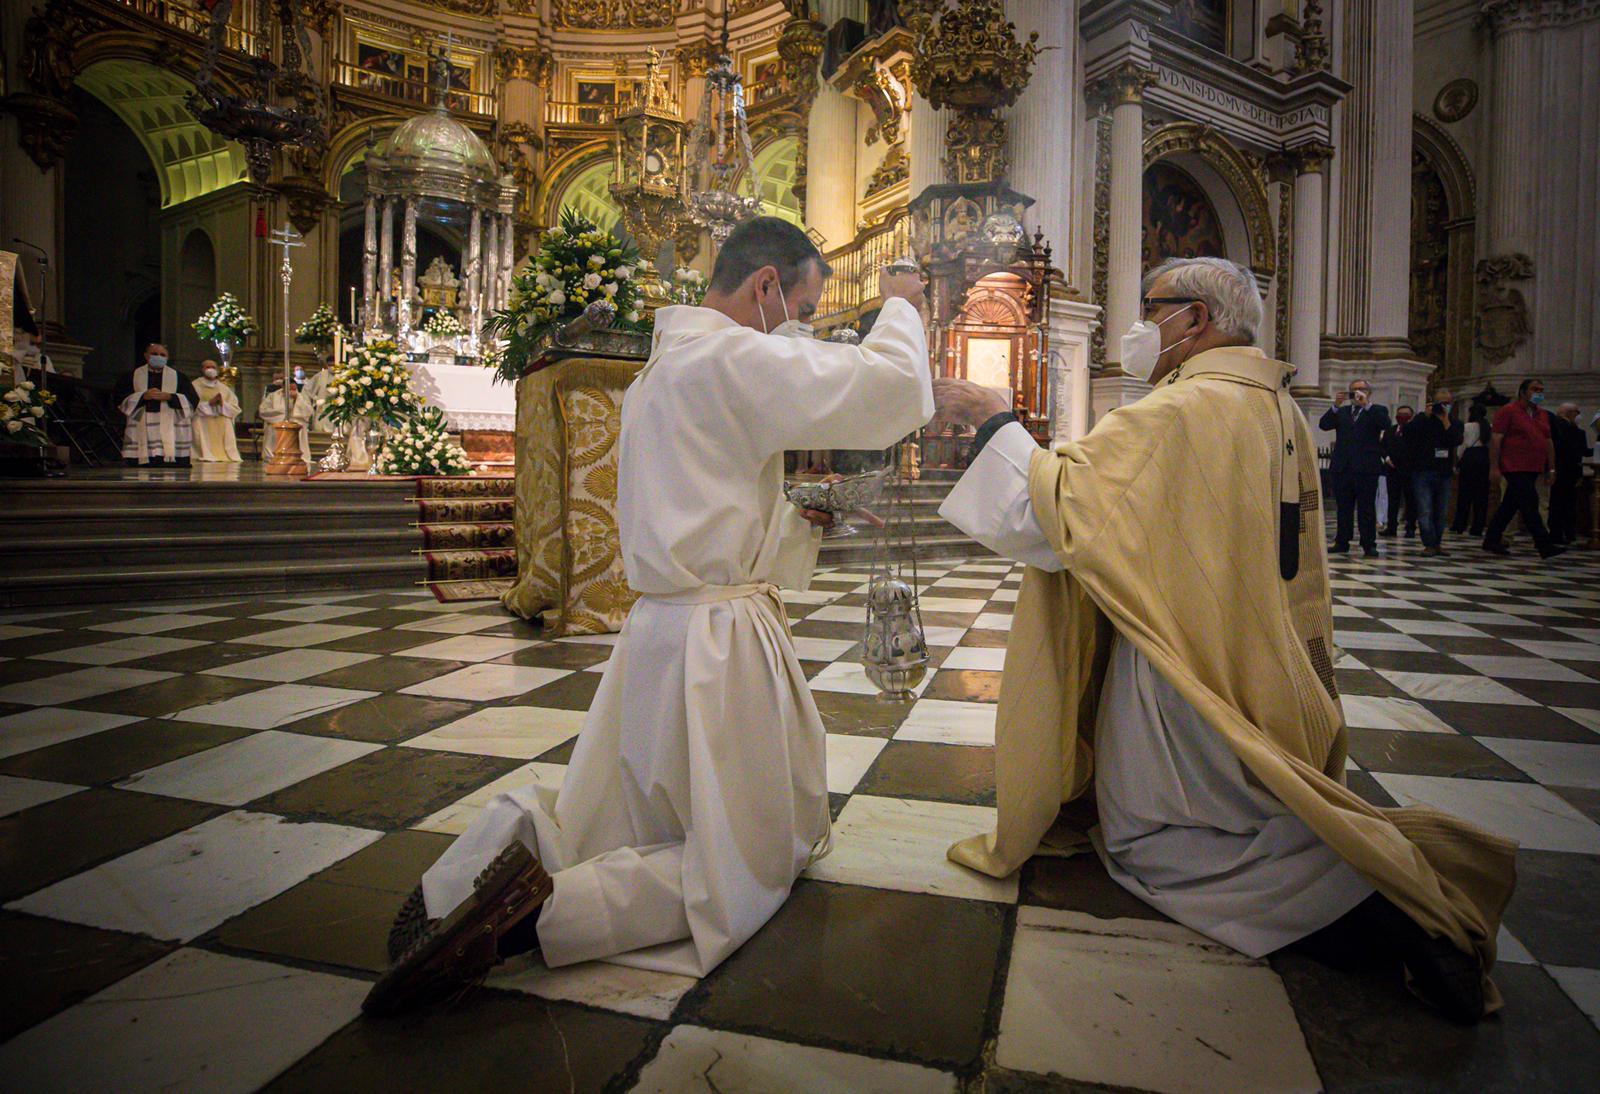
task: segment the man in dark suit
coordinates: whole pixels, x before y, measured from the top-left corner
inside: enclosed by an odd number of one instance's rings
[[[1349,391],[1335,394],[1335,406],[1326,411],[1319,424],[1321,429],[1336,433],[1330,465],[1337,505],[1336,533],[1332,553],[1347,553],[1354,524],[1359,521],[1360,542],[1367,557],[1377,557],[1375,500],[1378,480],[1384,469],[1383,437],[1391,424],[1387,408],[1372,403],[1370,384],[1364,380],[1356,380],[1349,385]]]
[[[1583,465],[1589,454],[1588,438],[1578,422],[1579,408],[1574,402],[1563,403],[1550,418],[1552,443],[1555,450],[1555,472],[1548,503],[1549,529],[1552,538],[1557,544],[1572,545],[1577,539],[1578,490],[1583,478]]]

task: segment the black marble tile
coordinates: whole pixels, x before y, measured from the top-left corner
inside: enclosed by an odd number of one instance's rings
[[[1517,854],[1517,887],[1505,914],[1505,926],[1543,963],[1600,968],[1600,931],[1595,930],[1596,898],[1600,891],[1600,856],[1522,849]]]
[[[1423,706],[1457,731],[1478,736],[1517,738],[1576,743],[1594,743],[1595,737],[1592,731],[1556,711],[1536,706],[1450,702],[1423,700]]]
[[[988,747],[891,740],[856,787],[856,794],[952,802],[964,804],[993,805],[995,801],[994,750]]]
[[[322,821],[362,828],[393,829],[416,823],[522,764],[520,760],[411,748],[386,748],[343,764],[250,803],[246,808],[288,816],[297,820]]]
[[[1525,774],[1471,737],[1447,734],[1353,728],[1348,731],[1350,756],[1363,768],[1369,771],[1524,782],[1531,781]]]
[[[0,910],[0,934],[6,942],[0,946],[0,1041],[6,1040],[165,956],[176,945],[133,935]]]

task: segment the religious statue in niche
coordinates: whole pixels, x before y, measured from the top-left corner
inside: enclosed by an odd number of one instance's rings
[[[948,243],[956,243],[967,238],[977,231],[982,219],[982,212],[978,205],[969,198],[961,198],[951,204],[944,218],[944,240]]]
[[[1229,0],[1179,0],[1172,5],[1170,14],[1160,20],[1161,24],[1194,42],[1218,51],[1226,52],[1226,37]]]
[[[1168,163],[1156,163],[1145,172],[1143,183],[1143,262],[1146,270],[1172,257],[1227,256],[1217,213],[1206,194],[1188,173]]]

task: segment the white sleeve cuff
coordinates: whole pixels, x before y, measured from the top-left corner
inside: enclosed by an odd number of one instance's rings
[[[1029,491],[1031,463],[1040,448],[1021,423],[1009,423],[997,431],[946,498],[939,515],[983,545],[1001,555],[1047,571],[1060,571],[1064,567],[1050,546],[1035,518]]]

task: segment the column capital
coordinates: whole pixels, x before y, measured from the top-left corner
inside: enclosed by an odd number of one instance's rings
[[[1332,158],[1335,150],[1331,144],[1324,142],[1313,142],[1285,150],[1284,157],[1286,164],[1295,175],[1301,175],[1321,172]]]
[[[1495,35],[1515,31],[1529,31],[1576,24],[1600,18],[1600,0],[1486,0],[1479,9],[1479,19]]]
[[[548,90],[553,68],[553,56],[549,50],[538,44],[530,45],[504,45],[497,50],[494,56],[498,77],[502,83],[517,80],[533,82]]]
[[[1092,81],[1087,89],[1090,99],[1113,108],[1120,105],[1138,104],[1142,102],[1145,90],[1156,82],[1156,75],[1153,70],[1131,60],[1120,63]]]

